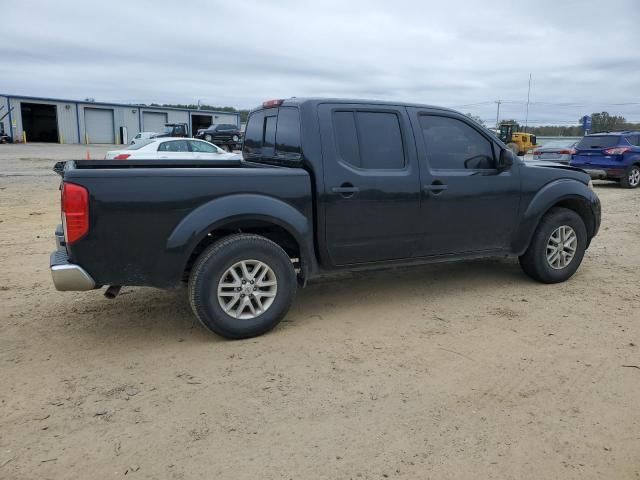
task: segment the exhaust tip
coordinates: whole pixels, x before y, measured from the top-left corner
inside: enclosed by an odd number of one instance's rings
[[[104,293],[104,296],[109,299],[115,299],[118,295],[119,294],[122,287],[120,286],[115,286],[113,285],[108,287]]]

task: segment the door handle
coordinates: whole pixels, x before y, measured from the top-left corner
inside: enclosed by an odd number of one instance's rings
[[[355,193],[359,192],[359,188],[350,183],[346,182],[339,187],[333,187],[332,190],[333,193],[337,193],[344,197],[344,198],[348,198],[352,197]]]
[[[432,193],[435,195],[439,194],[443,191],[448,189],[448,185],[444,184],[440,181],[436,180],[432,184],[423,186],[424,191],[428,193]]]

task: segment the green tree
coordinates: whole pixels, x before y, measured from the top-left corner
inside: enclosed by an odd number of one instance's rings
[[[591,132],[594,133],[612,131],[621,130],[625,128],[626,120],[623,116],[611,115],[607,112],[602,112],[598,113],[592,113],[592,125]]]

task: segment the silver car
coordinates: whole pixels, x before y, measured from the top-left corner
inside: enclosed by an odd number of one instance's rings
[[[576,140],[556,140],[554,141],[550,141],[535,149],[533,153],[533,160],[548,161],[565,164],[569,164],[572,154],[575,153],[574,148],[578,141]]]

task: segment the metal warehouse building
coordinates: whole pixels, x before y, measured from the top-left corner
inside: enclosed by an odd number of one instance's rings
[[[211,125],[220,123],[240,125],[240,117],[238,113],[121,104],[21,96],[0,94],[0,117],[5,131],[17,141],[21,141],[25,137],[28,142],[85,143],[127,144],[138,133],[142,131],[158,132],[163,128],[165,123],[188,123],[191,133]]]

